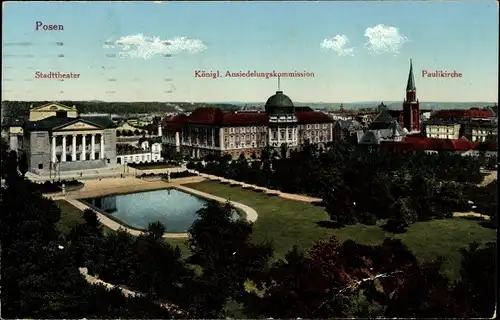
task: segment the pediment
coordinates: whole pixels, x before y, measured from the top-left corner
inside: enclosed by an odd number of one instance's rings
[[[33,107],[30,111],[46,111],[50,112],[65,111],[71,111],[75,109],[72,107],[66,106],[62,104],[58,103],[49,103],[37,107]]]
[[[79,120],[81,121],[74,122],[67,124],[61,126],[57,128],[54,129],[58,130],[100,130],[101,128],[95,125],[90,124],[86,122]]]

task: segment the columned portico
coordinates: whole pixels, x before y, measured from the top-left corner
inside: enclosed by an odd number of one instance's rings
[[[60,162],[90,161],[101,160],[105,160],[104,133],[101,131],[97,133],[84,132],[80,134],[73,132],[53,132],[51,139],[51,146],[50,150],[52,162],[58,162],[58,158],[60,154]],[[68,139],[71,139],[71,144],[68,149]],[[68,151],[70,149],[71,158],[69,159]],[[87,140],[90,134],[90,144]]]
[[[81,160],[84,161],[86,160],[86,136],[88,135],[84,134],[82,136],[82,145],[81,156]]]
[[[62,138],[62,153],[61,162],[66,162],[66,135],[63,135]]]
[[[95,134],[92,134],[91,137],[91,151],[90,158],[91,160],[95,160]]]
[[[104,144],[104,137],[101,133],[100,142],[100,159],[105,159],[105,154],[104,149],[105,151]]]
[[[78,135],[74,134],[72,136],[72,154],[71,158],[72,161],[76,161],[76,152],[77,146],[76,142],[77,142],[76,140],[77,136]]]

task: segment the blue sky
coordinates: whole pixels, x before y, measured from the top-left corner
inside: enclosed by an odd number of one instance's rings
[[[296,102],[336,102],[401,100],[404,96],[410,58],[413,59],[419,101],[498,101],[498,6],[496,1],[481,0],[466,2],[377,2],[361,1],[339,2],[132,2],[8,2],[4,4],[3,23],[3,100],[91,100],[122,101],[265,101],[277,88],[277,79],[224,77],[226,71],[291,72],[313,72],[314,77],[281,78],[281,89]],[[33,78],[36,72],[79,72],[80,78],[61,81]],[[462,78],[421,78],[422,70],[456,71],[463,74]],[[37,20],[45,24],[63,25],[64,31],[34,31]],[[220,71],[222,77],[217,79],[195,78],[196,70]]]

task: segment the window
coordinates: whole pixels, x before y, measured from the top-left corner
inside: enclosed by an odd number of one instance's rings
[[[292,133],[290,130],[288,133],[288,139],[291,140],[292,138]]]
[[[224,130],[224,133],[228,134],[226,133],[228,133],[228,129],[226,127]]]
[[[43,164],[41,163],[39,164],[38,165],[38,169],[43,169]]]
[[[285,134],[284,130],[281,130],[280,133],[280,137],[281,139],[285,139]]]

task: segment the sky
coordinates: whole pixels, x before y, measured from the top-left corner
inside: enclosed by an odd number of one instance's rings
[[[2,100],[97,100],[110,101],[255,102],[264,101],[278,89],[277,77],[260,77],[262,73],[282,73],[279,88],[295,102],[322,102],[396,101],[404,99],[410,59],[413,64],[419,101],[450,101],[465,102],[498,100],[498,1],[478,0],[465,2],[404,1],[288,2],[170,2],[3,2],[3,19]],[[436,78],[422,77],[422,71],[433,72],[437,70],[461,73],[462,78]],[[45,74],[52,72],[80,74],[78,78],[66,79],[36,78],[36,71]],[[207,73],[219,72],[218,79],[201,77],[203,71]],[[259,73],[249,77],[238,76],[233,73],[249,71]],[[44,30],[48,25],[62,26],[63,30]]]

